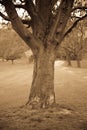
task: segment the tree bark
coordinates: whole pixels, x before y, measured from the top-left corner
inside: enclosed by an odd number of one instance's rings
[[[40,51],[40,53],[35,56],[34,59],[34,64],[33,79],[31,88],[29,98],[29,102],[28,102],[31,107],[34,108],[45,108],[51,106],[55,103],[55,99],[54,84],[54,65],[55,57],[53,51],[52,51],[48,49]]]

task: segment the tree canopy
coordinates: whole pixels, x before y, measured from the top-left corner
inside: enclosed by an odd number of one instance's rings
[[[19,58],[21,58],[21,57],[23,54],[28,48],[21,39],[19,36],[18,38],[18,36],[15,32],[10,26],[8,30],[8,28],[6,29],[7,28],[3,29],[0,29],[1,36],[0,37],[0,59],[1,57],[3,61],[4,59],[7,60],[15,60]],[[7,37],[7,34],[9,34],[9,37]]]
[[[40,47],[42,43],[40,42],[38,42],[38,40],[43,41],[45,47],[48,44],[54,44],[54,41],[57,46],[63,38],[64,37],[69,33],[70,33],[75,26],[76,26],[79,21],[87,17],[87,1],[85,0],[70,0],[72,1],[66,0],[45,0],[47,1],[41,0],[0,0],[0,4],[3,11],[0,11],[0,16],[1,16],[6,20],[11,21],[13,27],[17,33],[21,36],[23,40],[25,40],[28,45],[32,48],[36,47]],[[73,24],[64,32],[67,22],[70,19],[68,18],[73,19]],[[18,16],[21,14],[16,13],[21,9],[22,9],[23,14],[22,16]],[[30,44],[32,43],[27,41],[32,38],[33,44]],[[28,31],[30,30],[25,28],[29,28],[31,27],[32,31],[32,32]],[[59,40],[60,35],[62,35],[62,36]],[[38,39],[37,41],[36,43],[36,39]],[[26,25],[28,26],[23,26]]]

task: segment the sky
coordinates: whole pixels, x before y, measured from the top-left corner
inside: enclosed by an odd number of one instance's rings
[[[21,18],[23,15],[24,10],[22,9],[17,9],[18,14]],[[3,11],[6,16],[7,14],[5,12],[5,8],[0,5],[0,13],[1,11],[3,14]],[[80,16],[80,12],[77,12],[76,15],[77,16],[79,17]],[[0,15],[0,23],[2,23],[2,17]],[[4,23],[9,23],[5,20],[3,20]],[[25,12],[24,16],[28,15],[27,14],[27,12]],[[18,0],[17,1],[20,5],[20,1]],[[61,2],[57,2],[58,6],[60,3]],[[56,9],[56,6],[55,7]]]
[[[18,14],[21,18],[23,15],[24,9],[17,9]],[[3,11],[6,16],[7,16],[7,12],[6,14],[5,11],[4,5],[3,8],[0,3],[0,12],[2,12],[3,14]],[[2,23],[2,19],[3,19],[0,15],[0,23]],[[20,4],[20,1],[19,0],[15,1],[19,4]],[[5,20],[4,21],[5,23],[9,23]],[[25,11],[25,16],[27,14]]]
[[[18,9],[18,11],[17,11],[19,16],[22,17],[24,10],[22,9]],[[3,9],[1,5],[0,6],[0,12],[2,12],[2,14],[5,10],[4,6]],[[0,23],[2,23],[2,17],[0,15]],[[20,4],[20,0],[16,0],[17,3]],[[4,22],[4,23],[8,23],[5,19]],[[57,2],[58,6],[60,3],[61,2]],[[27,14],[25,11],[25,16]],[[6,13],[3,14],[8,15]],[[35,0],[34,1],[35,3]]]

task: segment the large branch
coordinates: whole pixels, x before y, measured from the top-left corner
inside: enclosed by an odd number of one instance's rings
[[[57,5],[58,0],[45,0],[47,1],[43,0],[35,0],[39,2],[36,3],[38,3],[37,7],[38,5],[38,10],[43,17],[45,20],[46,18],[46,17],[50,16],[50,14],[52,14],[53,9],[55,5]],[[48,16],[47,16],[47,15],[48,15]]]
[[[43,24],[47,26],[49,21],[49,18],[52,12],[52,8],[55,2],[59,0],[36,0],[36,9],[38,13],[39,19],[40,17],[41,22],[43,22]]]
[[[72,32],[73,29],[77,26],[78,22],[81,22],[79,21],[84,20],[87,16],[87,14],[84,15],[84,16],[75,21],[71,27],[65,32],[64,37],[64,38],[71,32]]]
[[[18,4],[14,4],[15,7],[17,8],[21,8],[25,9],[25,5]]]
[[[53,0],[37,0],[36,3],[37,8],[38,7],[37,11],[39,11],[39,12],[43,17],[44,18],[46,19],[45,15],[46,16],[47,16],[49,11],[51,11],[50,5],[51,7],[51,1]]]
[[[29,14],[32,19],[35,18],[33,17],[37,15],[36,8],[32,0],[25,0],[25,8]]]
[[[9,21],[10,21],[9,17],[8,17],[2,13],[0,11],[0,15],[4,20]]]
[[[14,3],[16,4],[13,3],[15,8],[19,8],[20,9],[21,8],[27,11],[30,17],[33,19],[35,15],[37,15],[36,9],[34,4],[32,0],[25,0],[25,3],[23,4],[18,4]],[[3,6],[4,4],[1,0],[0,2]],[[23,19],[23,23],[27,23],[29,22],[25,22]]]
[[[29,28],[32,24],[32,21],[30,20],[25,19],[21,19],[22,23],[28,25]],[[0,16],[5,20],[10,22],[11,21],[9,17],[0,12]]]
[[[19,18],[14,6],[11,0],[3,0],[5,8],[9,18],[10,18],[10,20],[12,24],[13,28],[19,35],[26,43],[27,45],[28,43],[28,47],[29,45],[32,50],[36,47],[40,47],[39,46],[36,40],[32,35],[28,29],[26,29],[26,28],[23,24],[20,18]]]
[[[14,3],[15,8],[22,9],[26,10],[29,14],[30,13],[29,15],[31,15],[31,11],[29,12],[29,10],[32,10],[29,8],[28,11],[25,5],[25,3],[23,4],[18,4]],[[0,1],[0,4],[3,5],[4,5],[3,1]],[[26,22],[23,20],[25,24],[28,23]],[[7,18],[6,17],[6,19],[7,19]]]
[[[51,43],[54,38],[55,40],[55,34],[57,37],[57,39],[56,39],[58,43],[61,41],[63,33],[64,30],[68,20],[71,13],[72,5],[73,7],[74,0],[62,0],[57,14],[56,19],[53,24],[50,32],[48,36],[48,39]]]

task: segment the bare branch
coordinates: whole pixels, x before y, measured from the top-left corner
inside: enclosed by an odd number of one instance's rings
[[[3,0],[6,11],[12,24],[13,28],[19,35],[28,45],[28,47],[29,45],[32,50],[36,47],[40,47],[40,45],[38,45],[38,43],[34,37],[33,36],[27,28],[26,30],[26,28],[23,24],[20,18],[19,18],[14,6],[11,0]]]
[[[74,7],[71,12],[72,12],[78,9],[83,10],[87,10],[87,7],[85,6],[76,6],[78,7]]]
[[[20,21],[24,22],[22,23],[28,25],[29,28],[32,24],[32,20],[25,20],[23,19]]]
[[[9,17],[5,16],[4,14],[0,12],[0,15],[4,20],[9,21],[10,21]]]
[[[25,0],[25,4],[26,8],[25,8],[30,15],[32,19],[33,19],[36,14],[37,16],[37,14],[36,10],[35,5],[34,5],[32,0]]]
[[[71,27],[66,31],[63,38],[64,38],[76,27],[78,23],[79,22],[87,17],[87,14],[84,15],[84,16],[75,21]]]
[[[51,2],[50,2],[52,7],[56,4],[58,0],[51,0]]]
[[[26,25],[31,26],[32,22],[31,20],[21,19],[21,20],[23,24],[28,24]],[[7,16],[0,12],[0,16],[5,20],[7,21],[11,21],[8,16]]]
[[[52,41],[53,40],[55,35],[56,35],[56,38],[58,39],[56,39],[58,43],[59,43],[61,39],[59,39],[60,35],[62,39],[63,32],[67,23],[69,17],[71,13],[72,5],[73,7],[74,0],[69,1],[71,0],[62,0],[57,14],[56,19],[53,24],[50,32],[48,38],[48,40]]]
[[[25,5],[18,4],[14,4],[15,8],[21,8],[25,9]]]

